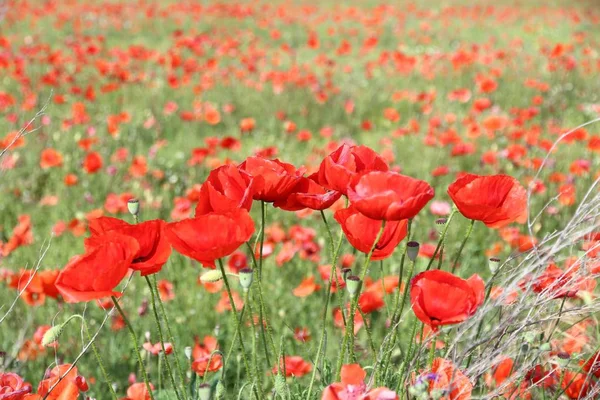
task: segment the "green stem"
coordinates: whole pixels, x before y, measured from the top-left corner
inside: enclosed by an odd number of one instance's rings
[[[458,262],[460,258],[462,252],[472,232],[475,221],[476,220],[470,220],[469,226],[459,249],[455,257],[452,268],[451,272],[454,273],[458,265]]]
[[[180,379],[180,383],[183,393],[185,399],[187,399],[187,394],[185,390],[182,389],[186,387],[185,382],[185,375],[179,359],[177,348],[170,326],[169,320],[167,314],[165,310],[164,305],[159,293],[157,279],[155,274],[152,275],[153,279],[152,282],[155,293],[158,300],[159,307],[163,319],[167,328],[168,338],[172,345],[173,350],[173,354]]]
[[[319,343],[309,386],[308,392],[306,398],[308,400],[311,398],[312,391],[320,359],[324,344],[326,332],[326,326],[328,313],[328,309],[331,298],[331,290],[334,280],[337,282],[336,265],[343,238],[343,232],[340,233],[337,245],[334,245],[334,240],[329,227],[327,220],[323,211],[320,213],[329,233],[332,255],[332,262],[329,281],[326,295],[325,304],[323,311],[321,320],[322,326]]]
[[[144,276],[145,279],[150,290],[152,307],[155,320],[159,336],[162,352],[164,356],[168,375],[178,400],[182,400],[178,390],[170,363],[167,356],[161,322],[159,316],[156,303],[154,288],[148,276]],[[159,388],[162,384],[161,377],[161,371],[159,367]],[[160,363],[160,357],[159,360]]]
[[[263,201],[261,201],[261,220],[260,243],[259,258],[258,279],[262,281],[263,252],[264,242],[265,231],[266,213],[266,203]]]
[[[354,316],[362,288],[361,284],[361,289],[352,298],[349,317],[349,321],[346,325],[345,333],[341,351],[338,361],[336,370],[337,372],[336,381],[339,381],[341,374],[341,369],[345,355],[345,348],[344,344],[349,342],[351,359],[354,359]],[[362,284],[364,282],[372,255],[385,229],[386,221],[384,220],[369,252],[366,258],[360,277],[359,277]]]
[[[448,229],[453,218],[457,211],[456,209],[453,209],[447,220],[443,230],[442,231],[435,250],[430,260],[426,269],[426,270],[430,270],[433,263],[441,247],[444,242],[447,232]]]
[[[368,340],[369,345],[374,358],[373,360],[373,364],[375,364],[377,360],[377,358],[376,353],[377,353],[372,336],[371,328],[368,323],[367,320],[366,316],[363,312],[359,306],[358,310],[362,316],[367,334]]]
[[[132,342],[134,346],[134,351],[136,355],[138,362],[146,387],[151,399],[154,400],[154,396],[149,382],[147,373],[139,350],[140,346],[135,332],[132,325],[120,306],[118,300],[115,296],[110,296],[117,310],[123,319],[123,320],[129,331]]]
[[[241,322],[239,317],[237,313],[237,309],[233,298],[232,293],[224,267],[221,259],[218,259],[218,264],[221,272],[228,296],[230,303],[232,311],[232,316],[234,321],[235,327],[240,345],[243,360],[245,368],[248,374],[252,381],[254,380],[252,372],[248,358],[243,341],[243,338],[241,332]],[[257,398],[261,398],[256,392]]]
[[[396,388],[396,392],[399,392],[400,388],[404,381],[404,375],[407,371],[408,363],[412,357],[413,349],[414,346],[416,329],[418,325],[419,321],[416,317],[413,323],[409,340],[409,347],[405,355],[403,362],[402,361],[398,382]],[[404,390],[404,385],[402,388],[402,393],[400,394],[400,398],[403,398]],[[422,334],[421,339],[422,341]]]
[[[104,378],[105,382],[108,386],[112,396],[115,400],[118,398],[113,386],[112,380],[110,378],[101,357],[99,352],[90,333],[89,329],[85,320],[81,315],[77,314],[68,319],[63,323],[63,327],[72,317],[78,317],[82,322],[86,335],[96,359],[99,365]]]

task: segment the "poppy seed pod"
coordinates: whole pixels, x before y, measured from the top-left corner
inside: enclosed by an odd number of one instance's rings
[[[137,199],[129,199],[127,203],[127,208],[130,214],[137,217],[139,215],[140,207],[139,200]]]
[[[201,384],[198,388],[197,395],[199,400],[210,400],[211,398],[211,387],[210,385],[205,383],[206,384]]]
[[[346,281],[346,285],[348,292],[352,297],[356,295],[360,290],[361,284],[362,283],[359,277],[354,275],[352,275],[347,277]]]
[[[342,272],[342,276],[345,283],[347,281],[348,275],[349,277],[352,271],[351,268],[343,268],[341,272]]]
[[[497,272],[500,265],[501,260],[498,258],[490,258],[488,262],[488,267],[491,273],[494,274]]]
[[[213,283],[218,281],[222,279],[224,277],[223,276],[220,270],[211,270],[201,275],[200,280],[204,283]]]
[[[239,277],[240,285],[245,289],[243,290],[248,290],[252,284],[253,282],[253,270],[250,268],[243,268],[243,269],[239,271]]]
[[[441,234],[445,228],[447,223],[448,223],[448,219],[446,218],[440,218],[435,221],[435,224],[439,234],[440,233]]]
[[[419,252],[420,244],[415,241],[411,241],[407,243],[407,255],[410,260],[414,262],[417,257]]]

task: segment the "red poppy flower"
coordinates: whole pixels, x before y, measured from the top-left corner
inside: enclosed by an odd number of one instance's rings
[[[323,210],[327,209],[341,197],[342,193],[337,191],[327,189],[315,182],[316,175],[307,178],[303,177],[299,180],[289,195],[275,202],[273,206],[289,211],[298,211],[306,208],[314,210]]]
[[[290,377],[294,376],[297,377],[301,377],[305,375],[310,372],[312,368],[310,363],[306,362],[302,357],[298,356],[284,356],[280,362],[280,367],[283,373],[284,365],[285,362],[285,376]],[[277,366],[275,366],[272,371],[275,375],[277,372]]]
[[[128,388],[126,393],[127,397],[121,400],[151,400],[150,394],[144,382],[137,382],[139,383],[134,383]],[[150,384],[151,389],[154,390],[154,385]]]
[[[279,161],[278,159],[270,160],[260,157],[249,157],[238,167],[243,171],[247,172],[254,177],[262,177],[264,181],[263,186],[256,191],[253,196],[254,200],[261,200],[267,202],[273,202],[285,198],[292,190],[304,173],[304,168],[296,169],[293,165]]]
[[[218,344],[217,339],[211,336],[205,336],[201,344],[198,338],[195,339],[195,345],[192,352],[192,370],[201,377],[207,372],[214,372],[220,369],[223,365],[222,358],[220,354],[214,354],[211,358],[211,354],[218,349]]]
[[[84,392],[88,390],[88,385],[85,379],[79,375],[76,367],[73,367],[67,374],[66,372],[71,368],[71,364],[63,364],[55,367],[51,370],[48,377],[39,383],[37,392],[41,397],[51,400],[77,399],[80,391]]]
[[[456,324],[464,321],[475,313],[477,309],[483,302],[485,285],[482,279],[476,273],[467,280],[462,279],[449,272],[438,270],[431,270],[420,273],[412,279],[410,292],[412,309],[419,320],[436,331],[438,326]]]
[[[366,254],[369,253],[381,228],[382,221],[374,220],[358,212],[354,205],[348,208],[339,210],[333,216],[341,226],[343,231],[351,245],[358,250]],[[371,258],[373,261],[385,259],[391,255],[399,243],[403,240],[407,233],[407,220],[400,221],[391,221],[387,222],[382,235],[376,245]]]
[[[262,187],[263,176],[253,177],[248,173],[232,165],[224,165],[210,172],[208,177],[201,188],[195,215],[197,216],[213,212],[226,212],[238,208],[243,208],[250,211],[252,204],[254,194]]]
[[[158,272],[167,261],[171,253],[171,247],[164,233],[165,222],[161,220],[152,220],[133,225],[119,219],[110,217],[100,217],[89,221],[89,228],[92,234],[91,237],[85,240],[85,245],[87,249],[92,249],[102,242],[102,235],[115,232],[132,237],[139,243],[139,250],[131,264],[130,268],[139,272],[144,276]]]
[[[585,291],[592,292],[596,286],[596,282],[593,277],[577,274],[574,268],[569,268],[566,272],[554,264],[550,264],[543,273],[532,279],[531,289],[536,293],[543,293],[554,298],[576,297],[580,291]],[[526,285],[527,280],[521,284]]]
[[[470,174],[464,174],[448,187],[448,193],[459,210],[466,218],[484,222],[488,227],[499,228],[516,221],[524,222],[527,211],[527,192],[515,178],[505,175],[481,176]]]
[[[168,224],[165,228],[165,233],[168,240],[177,251],[186,256],[201,262],[205,267],[214,268],[214,261],[231,254],[251,237],[254,232],[254,223],[246,209],[237,209],[224,214],[210,213]]]
[[[324,389],[321,400],[352,400],[356,399],[365,400],[376,400],[380,399],[393,400],[399,399],[396,393],[384,387],[368,390],[364,380],[366,376],[366,372],[361,368],[359,364],[347,364],[342,366],[341,371],[341,382],[333,383]]]
[[[86,172],[90,174],[96,173],[100,169],[102,168],[103,164],[103,160],[101,156],[96,152],[89,152],[83,162],[83,167]]]
[[[19,400],[23,399],[26,395],[32,391],[32,386],[24,381],[20,376],[14,373],[8,372],[0,373],[0,398],[4,399],[13,400]]]
[[[364,146],[352,146],[344,144],[323,160],[317,173],[317,182],[324,187],[333,190],[340,192],[346,195],[348,186],[354,177],[360,173],[371,171],[387,171],[389,168],[385,161],[374,151],[368,147]]]
[[[430,372],[435,374],[435,378],[430,381],[429,389],[430,391],[438,389],[448,394],[447,399],[452,400],[467,400],[471,399],[473,385],[467,376],[450,361],[442,358],[437,358],[433,360]]]
[[[359,176],[348,188],[348,198],[355,208],[367,217],[378,220],[394,221],[413,218],[434,196],[434,190],[428,183],[398,173],[373,171]]]
[[[56,281],[56,287],[67,302],[79,302],[92,300],[110,296],[121,296],[119,292],[113,290],[125,276],[139,250],[138,241],[131,237],[114,232],[98,237],[98,245],[83,255],[73,257],[60,273]]]

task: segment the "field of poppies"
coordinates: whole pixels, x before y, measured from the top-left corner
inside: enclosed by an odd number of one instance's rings
[[[299,1],[8,0],[0,6],[0,400],[149,400],[274,399],[337,400],[600,399],[600,302],[596,285],[600,270],[600,8],[595,0],[551,1]]]

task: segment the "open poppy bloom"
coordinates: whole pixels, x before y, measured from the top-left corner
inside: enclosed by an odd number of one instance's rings
[[[452,361],[441,358],[434,359],[430,370],[424,375],[428,376],[432,374],[432,379],[429,379],[429,390],[430,392],[436,389],[442,390],[448,396],[443,398],[450,400],[467,400],[471,399],[473,385],[466,375],[452,363]]]
[[[308,208],[314,210],[323,210],[327,209],[341,197],[342,193],[337,191],[325,189],[314,180],[314,176],[307,177],[302,177],[294,187],[291,193],[286,197],[275,202],[274,206],[287,211],[296,211]]]
[[[82,255],[73,257],[59,274],[55,285],[65,300],[71,303],[88,301],[110,296],[118,296],[122,294],[113,290],[125,276],[140,248],[137,239],[115,232],[111,232],[97,237],[97,246]]]
[[[394,221],[413,218],[434,196],[434,190],[427,182],[397,173],[389,171],[385,172],[373,171],[358,176],[348,187],[348,197],[353,206],[360,212],[370,218],[378,220]]]
[[[214,354],[211,358],[211,354],[218,349],[218,343],[215,337],[209,336],[205,336],[202,343],[199,342],[198,338],[195,339],[195,345],[192,352],[192,365],[191,367],[194,372],[200,376],[204,376],[205,372],[214,372],[220,369],[223,365],[221,354]]]
[[[88,389],[88,385],[84,377],[79,375],[76,367],[74,367],[69,371],[71,364],[63,364],[55,367],[51,370],[49,376],[39,383],[37,393],[40,398],[44,398],[45,395],[47,400],[74,400],[78,398],[80,391],[85,393]]]
[[[32,386],[28,383],[23,380],[20,376],[15,373],[9,372],[0,373],[0,398],[12,400],[12,399],[19,400],[25,398],[26,395],[32,391]]]
[[[462,279],[449,272],[438,270],[431,270],[417,274],[411,281],[410,295],[412,309],[419,320],[436,331],[438,326],[456,324],[464,321],[474,314],[484,299],[485,283],[476,273],[467,280]]]
[[[127,390],[126,395],[128,396],[120,400],[151,400],[150,394],[144,382],[138,382],[132,384]],[[154,386],[150,383],[150,388],[154,391]]]
[[[381,228],[382,222],[383,221],[372,219],[360,213],[352,204],[349,208],[336,211],[334,217],[341,226],[343,231],[351,245],[358,250],[366,254],[370,252]],[[385,259],[391,255],[397,246],[405,237],[407,233],[407,220],[393,221],[386,222],[382,235],[376,245],[371,258],[373,261]]]
[[[197,206],[195,211],[197,216],[213,212],[226,212],[238,208],[243,208],[250,211],[253,201],[253,197],[257,190],[262,189],[263,181],[262,175],[254,177],[248,173],[232,165],[225,165],[211,171],[208,176],[207,180],[203,183],[201,187]]]
[[[85,240],[86,249],[90,250],[102,243],[102,235],[115,232],[132,237],[139,243],[139,249],[132,262],[130,268],[139,272],[144,276],[158,272],[167,261],[171,253],[171,247],[164,233],[165,222],[161,220],[152,220],[133,225],[119,219],[110,217],[100,217],[89,221],[89,228],[92,234],[91,237]]]
[[[448,193],[463,216],[470,219],[484,222],[486,226],[493,228],[501,228],[513,222],[524,222],[527,216],[527,191],[515,178],[505,175],[481,176],[470,174],[464,174],[448,187]]]
[[[309,373],[312,369],[311,364],[305,361],[302,357],[298,356],[284,356],[280,361],[280,368],[282,372],[285,367],[285,376],[290,377],[294,376],[297,377],[301,377]],[[275,366],[272,371],[275,375],[277,372],[277,366]]]
[[[254,200],[261,200],[267,202],[274,202],[285,198],[293,189],[304,173],[304,168],[296,169],[293,165],[279,161],[278,159],[270,160],[260,157],[248,157],[238,168],[254,177],[262,177],[265,183],[253,195]]]
[[[352,146],[344,144],[325,158],[321,163],[318,171],[316,177],[319,184],[326,188],[340,192],[346,195],[348,186],[357,175],[364,172],[373,171],[387,171],[389,168],[386,162],[374,151],[366,146]]]
[[[366,372],[361,368],[359,364],[347,364],[342,366],[341,373],[341,382],[334,383],[326,387],[322,395],[322,400],[397,400],[399,397],[395,392],[384,387],[376,388],[368,391],[364,380],[366,376]]]
[[[250,238],[254,232],[254,223],[246,209],[237,209],[223,214],[211,213],[167,224],[165,232],[167,238],[176,251],[201,263],[204,267],[215,268],[214,261],[231,254]]]
[[[543,273],[534,278],[527,279],[520,284],[524,286],[531,281],[531,289],[536,293],[543,293],[554,298],[576,297],[580,291],[584,291],[593,292],[597,282],[592,277],[579,274],[571,268],[565,271],[554,264],[550,264]]]

